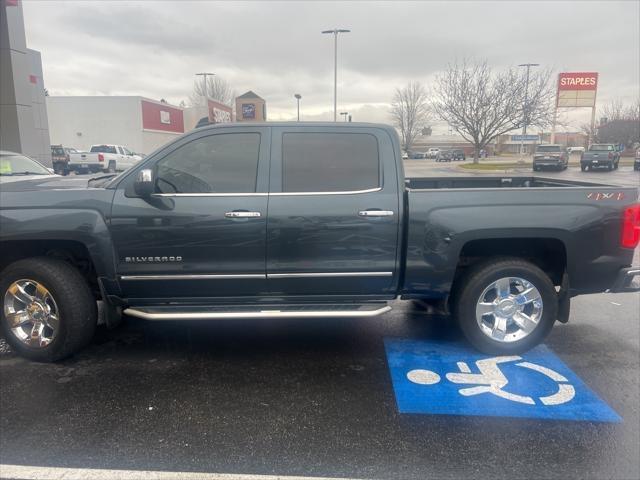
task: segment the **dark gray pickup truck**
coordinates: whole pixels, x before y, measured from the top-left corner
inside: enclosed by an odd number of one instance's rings
[[[371,124],[300,123],[224,124],[196,129],[160,149],[125,173],[87,181],[79,178],[33,180],[2,185],[0,193],[0,295],[3,300],[2,333],[16,351],[34,360],[51,361],[70,355],[89,342],[98,323],[97,300],[104,302],[106,324],[115,325],[123,314],[150,320],[277,318],[373,317],[389,311],[388,302],[397,298],[440,303],[450,309],[469,341],[481,351],[493,354],[521,353],[543,340],[556,320],[568,321],[570,297],[594,292],[639,290],[640,269],[631,267],[633,252],[640,238],[640,209],[637,189],[533,177],[405,178],[398,139],[392,127]]]

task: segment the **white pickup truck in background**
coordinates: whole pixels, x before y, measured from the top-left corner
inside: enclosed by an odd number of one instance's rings
[[[89,152],[70,154],[69,162],[68,166],[69,170],[78,173],[117,172],[126,170],[136,164],[142,157],[132,152],[124,146],[118,145],[101,144],[92,146]]]

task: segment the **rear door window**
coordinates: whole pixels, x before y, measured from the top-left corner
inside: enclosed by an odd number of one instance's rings
[[[375,136],[363,133],[284,133],[282,140],[282,192],[340,192],[368,190],[380,187],[380,167],[378,143]]]

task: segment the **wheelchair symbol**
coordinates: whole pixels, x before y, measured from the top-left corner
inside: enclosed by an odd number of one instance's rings
[[[535,406],[536,402],[533,397],[514,394],[504,390],[509,381],[500,369],[498,364],[523,360],[518,356],[503,356],[485,359],[475,362],[480,373],[472,373],[466,362],[457,362],[459,372],[446,373],[446,378],[454,384],[469,385],[475,386],[458,389],[459,393],[464,396],[472,396],[485,393],[489,393],[507,400]],[[575,395],[575,389],[564,376],[546,367],[525,361],[516,364],[516,366],[529,369],[540,373],[557,382],[558,386],[557,393],[539,398],[540,403],[548,406],[564,404],[572,400]],[[436,372],[420,369],[408,371],[407,376],[409,381],[422,385],[435,385],[442,379]]]

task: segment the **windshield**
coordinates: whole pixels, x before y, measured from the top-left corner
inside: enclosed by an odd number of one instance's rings
[[[52,154],[62,156],[60,155],[65,155],[64,149],[59,147],[55,148],[52,148]]]
[[[614,149],[612,145],[608,145],[602,144],[601,145],[595,144],[596,145],[592,145],[589,149],[591,151],[613,151]]]
[[[537,151],[538,152],[561,152],[561,147],[557,145],[545,145],[543,146],[538,146]]]
[[[25,156],[13,154],[7,155],[0,155],[0,175],[5,176],[34,174],[35,175],[50,175],[50,172],[43,166],[39,163]]]
[[[94,145],[93,147],[92,145],[90,152],[93,153],[104,153],[117,154],[115,146],[105,145]]]

